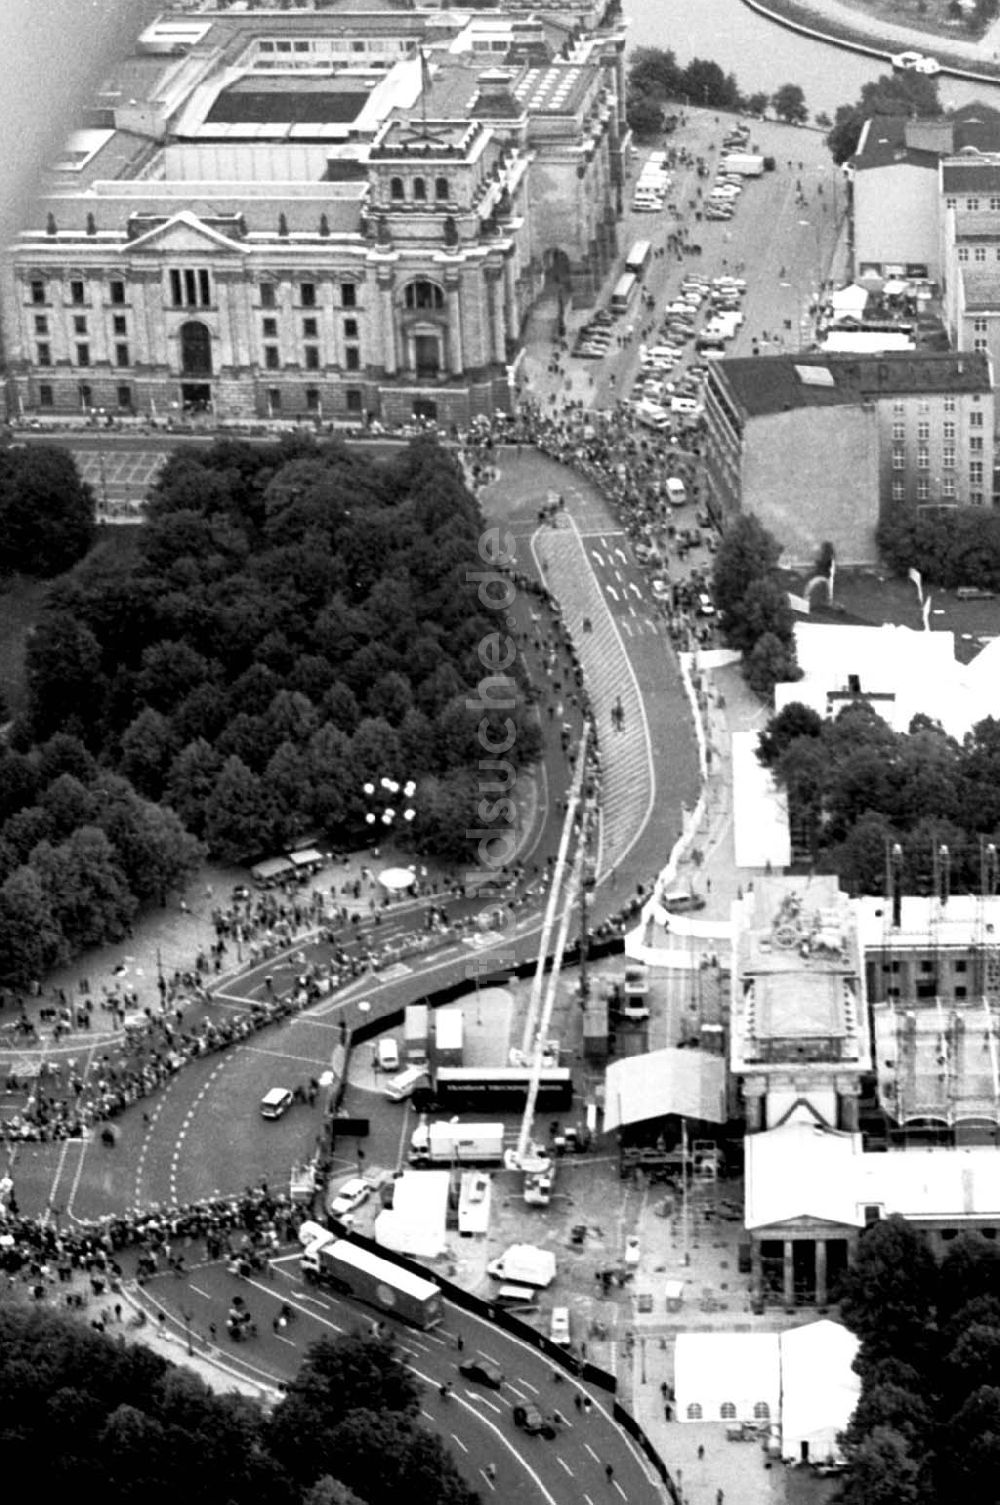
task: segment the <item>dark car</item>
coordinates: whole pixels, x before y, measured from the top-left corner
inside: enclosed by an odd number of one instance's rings
[[[515,1427],[531,1435],[539,1435],[550,1440],[556,1436],[556,1426],[544,1417],[539,1409],[531,1402],[514,1406],[512,1415]]]
[[[498,1365],[488,1360],[469,1360],[459,1364],[458,1369],[460,1374],[466,1379],[496,1390],[500,1389],[504,1381],[504,1375]]]

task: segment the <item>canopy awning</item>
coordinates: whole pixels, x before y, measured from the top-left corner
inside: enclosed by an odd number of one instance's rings
[[[698,1050],[667,1048],[615,1062],[607,1068],[605,1082],[605,1111],[604,1126],[606,1131],[671,1114],[712,1123],[724,1123],[727,1119],[725,1100],[725,1063],[722,1057]]]
[[[284,857],[265,860],[256,864],[251,869],[251,875],[255,882],[262,883],[268,883],[289,875],[295,872],[295,868],[290,860]]]
[[[325,860],[323,853],[314,848],[296,850],[289,854],[289,860],[297,869],[310,866],[322,866]]]

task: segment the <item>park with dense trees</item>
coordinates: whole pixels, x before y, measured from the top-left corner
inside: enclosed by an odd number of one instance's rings
[[[239,865],[316,838],[342,850],[371,841],[365,785],[386,776],[417,783],[407,834],[414,850],[461,865],[490,821],[509,820],[511,800],[482,799],[483,788],[509,791],[518,771],[536,759],[541,733],[519,655],[512,655],[507,612],[494,603],[504,578],[503,542],[485,527],[457,461],[433,440],[418,440],[381,462],[343,445],[296,438],[266,445],[227,442],[173,452],[158,479],[135,550],[97,548],[53,585],[26,650],[27,703],[0,755],[0,976],[23,982],[88,945],[122,937],[142,904],[158,902],[189,874],[201,854]]]
[[[884,893],[887,851],[898,842],[903,852],[903,881],[906,892],[931,892],[935,850],[948,846],[953,891],[979,891],[982,842],[1000,843],[1000,721],[990,717],[977,724],[960,743],[927,716],[916,716],[905,734],[896,732],[860,697],[828,720],[801,704],[791,703],[773,718],[759,739],[758,758],[788,795],[790,821],[798,843],[819,869],[837,874],[846,890],[855,895]]]
[[[1000,1248],[977,1231],[959,1234],[937,1260],[923,1234],[895,1215],[864,1230],[840,1291],[840,1316],[862,1343],[854,1366],[862,1381],[860,1401],[843,1439],[848,1460],[839,1498],[845,1505],[941,1505],[954,1500],[966,1505],[995,1505],[1000,1474]]]
[[[479,1495],[468,1488],[438,1436],[419,1423],[419,1389],[390,1338],[353,1334],[315,1343],[270,1417],[254,1402],[235,1393],[216,1395],[190,1370],[173,1365],[144,1345],[117,1341],[67,1316],[10,1303],[0,1306],[0,1437],[7,1479],[27,1481],[39,1500],[55,1500],[65,1495],[101,1500],[103,1505],[177,1505],[386,1505],[395,1505],[404,1495],[409,1505],[478,1505]]]

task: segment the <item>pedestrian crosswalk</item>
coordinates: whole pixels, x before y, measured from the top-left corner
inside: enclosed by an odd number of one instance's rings
[[[601,842],[597,863],[598,881],[613,870],[633,846],[651,816],[656,789],[650,734],[639,688],[621,632],[587,556],[586,548],[575,530],[564,529],[545,535],[546,581],[561,605],[563,618],[578,653],[597,728],[603,773]],[[584,620],[589,619],[590,631],[583,631]]]

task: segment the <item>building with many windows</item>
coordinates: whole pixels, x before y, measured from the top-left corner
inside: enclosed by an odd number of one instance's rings
[[[991,506],[994,456],[994,397],[991,359],[988,353],[919,352],[869,356],[806,353],[713,362],[706,385],[705,459],[712,507],[722,522],[741,511],[753,514],[780,540],[787,564],[809,566],[821,541],[830,540],[842,564],[870,564],[876,561],[875,530],[882,507],[892,504],[919,506]]]
[[[3,291],[9,405],[16,414],[137,413],[159,418],[204,410],[221,423],[267,418],[455,422],[511,406],[524,318],[548,282],[567,299],[590,297],[614,261],[622,172],[621,34],[603,23],[603,5],[555,7],[555,13],[355,11],[313,2],[284,9],[199,5],[161,16],[101,91],[92,112],[49,170],[35,216],[14,244]]]

